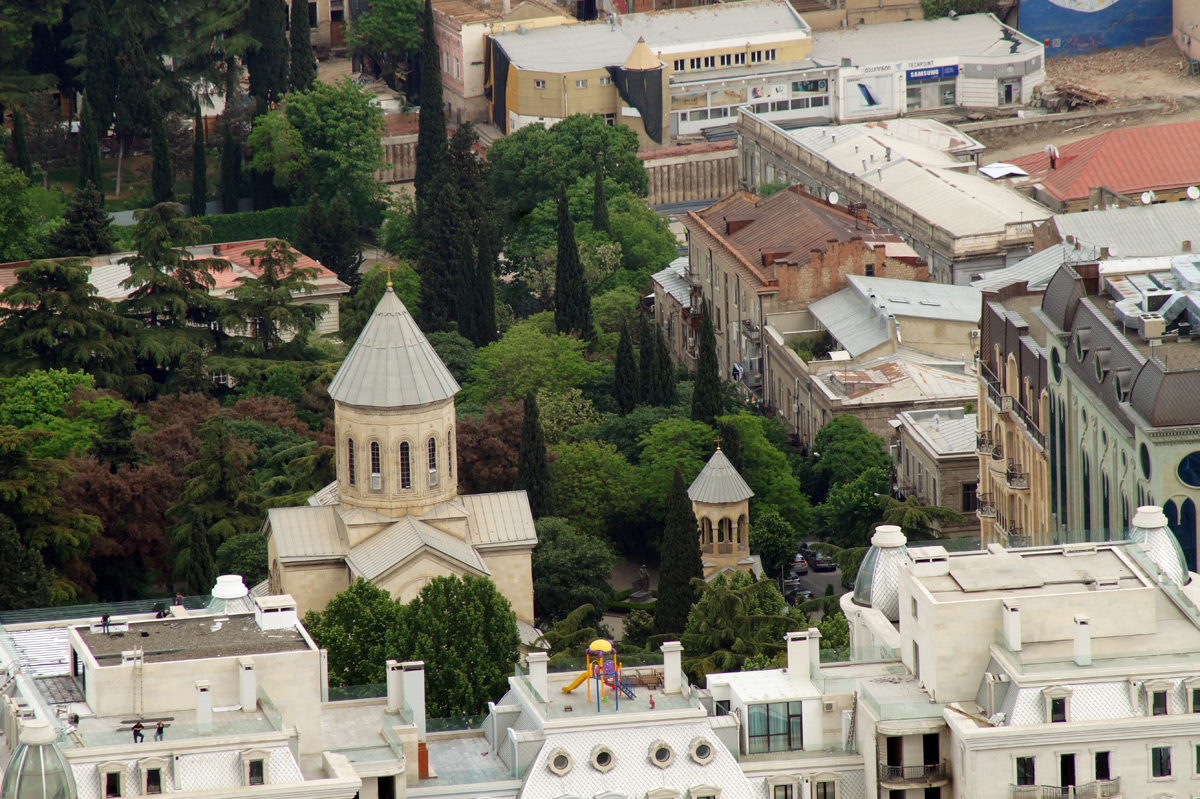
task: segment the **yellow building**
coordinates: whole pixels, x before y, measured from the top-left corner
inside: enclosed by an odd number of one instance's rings
[[[519,621],[533,623],[531,552],[538,541],[525,491],[461,496],[457,490],[454,395],[461,389],[418,327],[406,308],[389,287],[328,389],[335,404],[337,479],[309,499],[307,506],[271,509],[264,525],[270,565],[269,593],[293,595],[301,612],[323,609],[329,600],[359,577],[367,580],[408,602],[435,576],[466,575],[489,577],[510,603]]]

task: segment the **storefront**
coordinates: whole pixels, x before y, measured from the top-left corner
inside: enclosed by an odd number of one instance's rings
[[[707,128],[729,124],[736,119],[738,107],[747,106],[757,114],[776,122],[826,121],[831,118],[829,70],[822,70],[816,73],[809,71],[778,74],[763,78],[676,83],[671,86],[671,132],[673,136],[698,134]]]
[[[957,78],[959,69],[957,64],[943,66],[930,66],[906,70],[906,111],[925,109],[957,106]]]

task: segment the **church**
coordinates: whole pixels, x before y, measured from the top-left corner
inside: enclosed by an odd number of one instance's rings
[[[538,540],[525,491],[459,495],[456,478],[455,395],[461,388],[389,284],[378,305],[327,390],[335,403],[336,480],[312,496],[306,506],[270,509],[264,524],[270,568],[266,589],[271,594],[290,594],[297,601],[299,613],[323,609],[329,600],[359,578],[366,579],[402,601],[411,601],[433,577],[467,574],[489,578],[510,603],[525,635],[533,621],[531,553]]]

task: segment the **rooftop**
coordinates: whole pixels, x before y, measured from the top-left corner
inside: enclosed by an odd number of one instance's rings
[[[1097,579],[1116,581],[1113,591],[1148,588],[1148,583],[1120,554],[1123,545],[1072,549],[1057,547],[950,553],[948,573],[934,576],[915,574],[913,579],[929,591],[935,602],[960,601],[968,599],[1002,599],[1017,600],[1026,596],[1095,592]],[[909,548],[909,557],[920,555],[920,547]],[[1113,593],[1112,602],[1119,603],[1119,593]]]
[[[164,722],[164,740],[176,742],[210,735],[219,736],[277,732],[279,728],[260,710],[245,714],[240,707],[229,709],[214,709],[211,732],[200,730],[195,723],[196,713],[195,708],[160,712],[142,719],[147,740],[151,738],[156,722],[161,718]],[[81,716],[77,727],[80,745],[84,747],[94,747],[126,745],[132,742],[132,726],[135,718]]]
[[[1200,202],[1188,202],[1184,201],[1078,213],[1053,215],[1049,223],[1057,233],[1057,239],[1064,241],[1070,236],[1093,251],[1089,256],[1098,257],[1100,247],[1109,247],[1110,255],[1120,257],[1167,256],[1184,253],[1183,242],[1194,242],[1200,248]]]
[[[978,385],[975,376],[967,371],[961,362],[941,361],[922,354],[899,351],[897,353],[855,365],[846,369],[834,367],[814,375],[814,383],[827,395],[838,400],[842,408],[867,405],[883,405],[937,401],[944,402],[951,401],[962,402],[974,400],[978,393]]]
[[[716,450],[687,490],[688,496],[693,502],[717,504],[741,502],[750,498],[755,494],[718,446]]]
[[[652,275],[652,280],[662,288],[664,292],[677,302],[685,309],[691,309],[691,288],[685,277],[688,264],[688,256],[684,255],[671,262],[666,269]]]
[[[1014,159],[1012,163],[1028,172],[1048,194],[1060,201],[1088,200],[1091,188],[1103,186],[1130,196],[1140,195],[1143,191],[1185,187],[1200,184],[1200,121],[1113,130],[1059,147],[1056,168],[1051,169],[1049,154],[1041,152]]]
[[[863,25],[853,29],[820,31],[813,34],[813,57],[835,60],[848,57],[855,66],[952,57],[1001,56],[1012,54],[1042,55],[1042,44],[1004,25],[993,14],[973,14],[933,20],[910,21],[873,25]]]
[[[252,614],[227,618],[171,619],[145,621],[131,623],[127,632],[94,632],[85,627],[77,628],[79,635],[101,666],[119,665],[122,651],[142,648],[147,663],[176,661],[202,658],[233,657],[310,649],[309,645],[298,629],[277,629],[265,631],[259,628]]]
[[[461,24],[466,24],[503,21],[510,18],[515,20],[551,16],[568,16],[566,12],[551,3],[540,0],[526,0],[512,4],[509,12],[505,14],[503,2],[488,0],[434,0],[433,9],[453,19]]]
[[[728,685],[740,698],[745,704],[765,702],[796,701],[821,697],[822,693],[813,683],[806,668],[801,675],[792,675],[785,669],[774,669],[744,672],[730,672],[709,676],[707,684],[710,689],[719,685]],[[804,666],[808,665],[806,660]]]
[[[975,456],[977,414],[966,414],[961,407],[936,410],[907,411],[899,414],[903,428],[920,440],[927,451],[939,456],[966,455]]]
[[[982,292],[995,292],[1013,285],[1023,284],[1026,291],[1044,291],[1053,275],[1064,262],[1081,260],[1081,252],[1068,245],[1059,243],[1033,254],[1013,265],[980,275],[978,279],[972,281],[970,285]]]

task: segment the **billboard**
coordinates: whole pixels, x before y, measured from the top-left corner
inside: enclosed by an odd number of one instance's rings
[[[848,77],[845,81],[845,112],[847,116],[871,116],[889,113],[895,111],[894,84],[895,78],[890,74]]]

